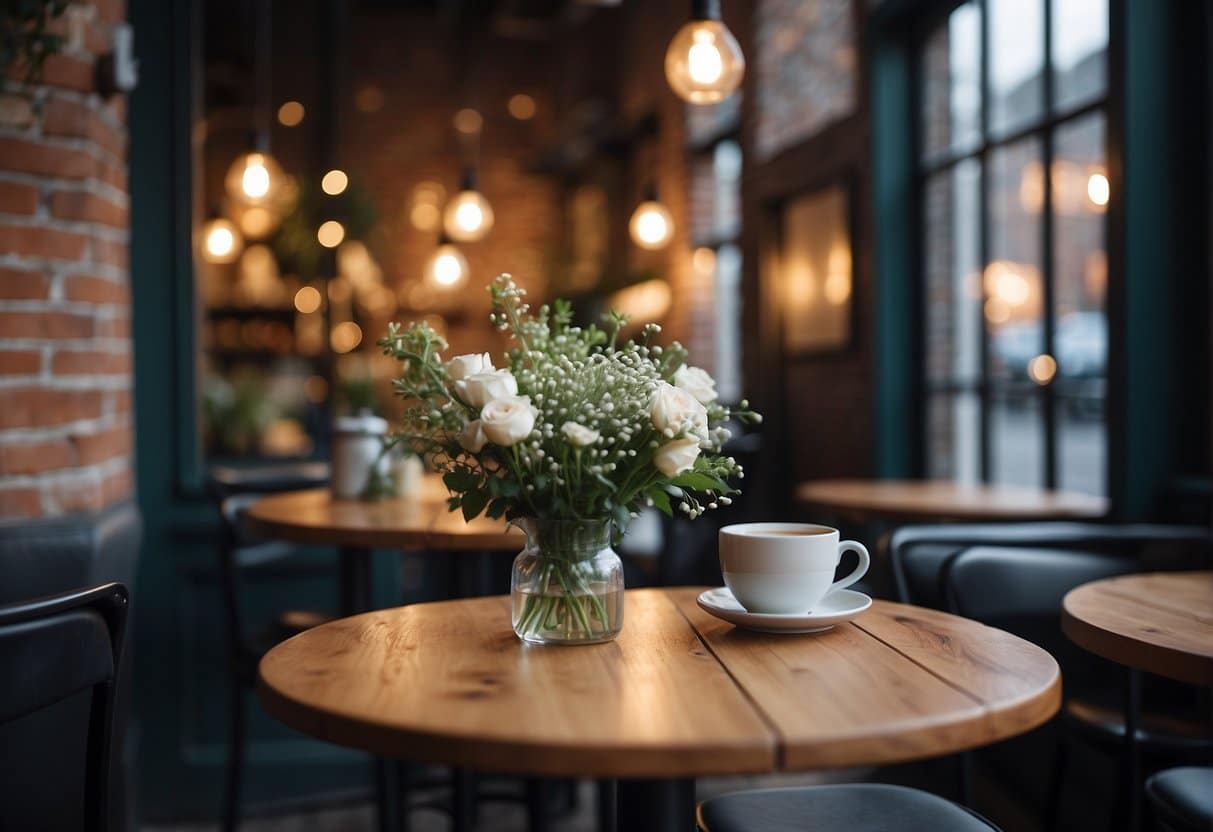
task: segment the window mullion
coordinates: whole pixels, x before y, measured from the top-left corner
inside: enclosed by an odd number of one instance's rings
[[[1055,303],[1055,280],[1053,186],[1052,175],[1055,145],[1055,127],[1051,124],[1043,132],[1042,167],[1044,172],[1041,229],[1042,318],[1043,352],[1056,360],[1054,311]],[[1057,438],[1054,380],[1058,371],[1054,370],[1054,376],[1041,388],[1042,404],[1045,487],[1052,489],[1057,486]],[[1055,95],[1052,65],[1052,0],[1044,0],[1043,35],[1044,39],[1043,96],[1046,115],[1052,115]]]
[[[976,312],[979,316],[980,346],[979,389],[980,435],[979,475],[982,482],[989,482],[991,478],[991,416],[990,411],[991,395],[989,379],[990,341],[985,315],[985,304],[989,297],[984,277],[989,261],[989,231],[990,209],[988,192],[990,180],[988,173],[990,136],[988,91],[989,73],[989,16],[987,0],[976,0],[980,11],[980,127],[982,146],[979,158],[979,258],[980,272],[979,281],[982,287],[982,302]]]

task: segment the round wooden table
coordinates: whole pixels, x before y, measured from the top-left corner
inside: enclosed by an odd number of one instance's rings
[[[498,597],[431,603],[373,612],[319,626],[274,647],[261,662],[258,692],[266,710],[293,728],[327,741],[392,757],[538,776],[626,778],[619,786],[619,829],[690,827],[694,777],[880,764],[935,756],[981,746],[1028,731],[1049,719],[1060,706],[1060,674],[1050,654],[1010,634],[946,613],[881,601],[851,622],[819,635],[775,636],[746,632],[706,614],[694,602],[701,589],[633,589],[627,593],[625,627],[616,642],[593,646],[538,647],[521,644],[510,627],[510,599]]]
[[[1213,686],[1213,572],[1199,571],[1118,576],[1086,584],[1068,592],[1063,601],[1062,627],[1068,637],[1086,650],[1132,668],[1199,685]]]
[[[867,522],[872,520],[985,522],[1039,520],[1092,520],[1102,518],[1109,511],[1106,498],[1076,493],[1015,486],[983,484],[965,484],[941,480],[901,480],[839,479],[803,482],[795,490],[796,501],[807,508],[827,511],[857,522]]]

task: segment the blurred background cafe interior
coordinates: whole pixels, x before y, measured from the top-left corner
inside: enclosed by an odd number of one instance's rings
[[[1210,533],[1210,369],[1213,271],[1213,6],[1189,0],[0,0],[0,831],[36,830],[748,830],[1213,830],[1213,538]],[[628,373],[657,373],[643,490],[599,464],[589,486],[623,535],[595,545],[612,567],[593,603],[525,599],[525,558],[543,562],[543,542],[505,526],[528,499],[619,438],[599,433],[628,419],[623,393],[582,394],[590,360],[545,395],[579,396],[585,424],[530,422],[546,401],[507,354],[517,289],[535,314],[555,299],[552,350],[603,326],[598,352],[636,338]],[[723,526],[771,522],[825,524],[859,545],[861,581],[792,616],[749,602],[725,559],[797,550],[848,572],[855,557],[819,526],[749,527],[735,553]],[[475,404],[485,409],[442,453],[390,438],[416,422],[420,366],[460,392],[434,419]],[[594,647],[539,644],[595,623],[611,628]],[[550,467],[510,476],[542,442],[565,443]]]

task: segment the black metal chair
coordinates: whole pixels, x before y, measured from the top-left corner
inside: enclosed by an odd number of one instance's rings
[[[761,789],[728,794],[709,799],[700,804],[697,811],[698,828],[704,832],[802,832],[809,829],[818,832],[990,832],[999,828],[969,809],[927,792],[901,786],[878,784],[846,784],[839,785]]]
[[[219,503],[222,522],[221,540],[218,550],[228,652],[229,726],[228,758],[225,771],[222,826],[228,832],[236,829],[240,821],[242,781],[247,743],[247,696],[255,687],[257,666],[263,654],[278,641],[333,618],[331,614],[307,610],[289,610],[278,612],[272,631],[254,632],[247,626],[242,604],[242,584],[246,571],[288,557],[299,552],[299,547],[287,543],[259,540],[249,535],[244,527],[243,516],[252,502],[264,495],[325,485],[328,480],[328,466],[322,463],[296,463],[250,468],[218,467],[211,470],[211,491]]]
[[[1112,754],[1119,754],[1124,745],[1125,725],[1122,694],[1125,671],[1076,647],[1062,634],[1060,626],[1061,604],[1066,593],[1081,584],[1119,574],[1143,571],[1138,557],[1058,549],[1041,549],[1000,546],[971,546],[948,557],[942,565],[940,582],[948,611],[1008,630],[1043,647],[1056,657],[1066,680],[1066,697],[1061,714],[1062,734],[1057,743],[1045,803],[1045,821],[1050,827],[1057,822],[1071,742],[1078,739]],[[1199,759],[1209,751],[1209,725],[1196,706],[1189,715],[1173,707],[1183,696],[1174,696],[1174,686],[1162,681],[1170,695],[1159,698],[1169,707],[1145,707],[1138,722],[1134,741],[1142,753],[1166,759]],[[1123,783],[1118,795],[1126,811],[1133,812],[1133,797],[1140,784]],[[1185,539],[1207,549],[1207,537]],[[1185,540],[1171,534],[1167,541]]]
[[[0,606],[0,699],[0,724],[7,723],[52,705],[82,691],[92,689],[86,742],[83,829],[100,831],[109,828],[110,765],[116,690],[120,668],[129,597],[125,586],[116,582],[99,586]],[[0,806],[0,828],[38,828],[19,821],[12,827],[5,819],[6,807]]]
[[[1209,832],[1213,827],[1213,767],[1194,767],[1175,768],[1155,774],[1146,781],[1146,792],[1153,810],[1158,827],[1163,832]]]

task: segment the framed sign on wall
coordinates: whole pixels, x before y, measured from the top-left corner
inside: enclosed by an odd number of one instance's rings
[[[776,277],[776,290],[779,301],[783,347],[788,355],[845,350],[851,343],[853,327],[853,270],[850,192],[844,184],[837,183],[787,199],[780,211]]]

